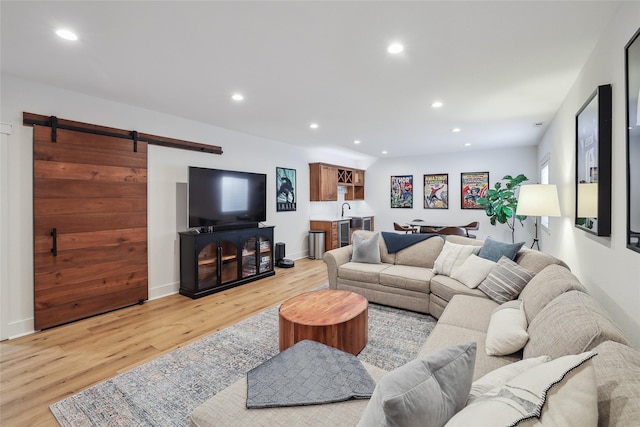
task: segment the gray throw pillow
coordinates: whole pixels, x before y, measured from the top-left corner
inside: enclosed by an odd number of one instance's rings
[[[376,426],[431,427],[442,427],[452,417],[464,407],[470,391],[475,364],[476,346],[474,342],[448,347],[428,354],[410,362],[386,374],[378,383],[358,425],[362,427]]]
[[[497,262],[503,255],[512,260],[514,259],[518,252],[524,244],[524,242],[512,243],[508,243],[495,240],[490,237],[488,237],[483,244],[478,255],[479,257],[491,260]]]
[[[381,258],[379,244],[379,233],[376,233],[368,239],[358,234],[353,234],[353,252],[351,261],[356,262],[377,264],[381,264]]]
[[[492,300],[500,304],[517,298],[520,293],[531,279],[536,275],[532,272],[519,265],[505,256],[503,256],[492,270],[487,277],[477,288],[485,293]]]

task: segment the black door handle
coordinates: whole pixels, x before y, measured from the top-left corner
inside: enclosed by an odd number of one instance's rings
[[[53,228],[51,234],[53,242],[53,246],[51,250],[53,256],[57,256],[57,228]]]

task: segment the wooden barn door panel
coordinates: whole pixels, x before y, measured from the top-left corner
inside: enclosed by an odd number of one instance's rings
[[[137,303],[148,298],[147,243],[147,144],[137,141],[137,151],[133,152],[133,140],[69,130],[57,129],[56,143],[51,140],[51,127],[35,125],[34,130],[34,271],[35,329],[43,329]],[[58,255],[53,255],[54,239],[51,232],[55,229],[57,234],[55,243]]]

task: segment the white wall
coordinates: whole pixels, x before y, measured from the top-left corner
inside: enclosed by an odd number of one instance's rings
[[[323,153],[321,149],[308,150],[265,139],[222,129],[181,118],[100,99],[24,80],[13,76],[1,75],[1,122],[13,124],[11,135],[2,135],[0,166],[0,186],[2,205],[0,212],[1,260],[0,287],[0,340],[33,332],[32,129],[22,125],[22,112],[29,112],[106,126],[135,130],[146,133],[221,146],[224,152],[220,155],[150,146],[148,158],[148,213],[149,297],[155,298],[177,292],[179,286],[178,245],[176,230],[176,182],[187,182],[187,169],[189,165],[268,173],[267,224],[275,226],[275,241],[286,243],[286,257],[295,259],[307,256],[308,250],[309,208],[309,162],[321,159],[336,161],[334,152]],[[275,170],[276,166],[297,169],[297,197],[299,201],[296,212],[275,212]],[[355,156],[344,160],[346,166],[359,166]]]
[[[640,344],[640,254],[626,248],[626,145],[624,47],[638,28],[640,20],[640,2],[623,2],[617,14],[612,20],[556,115],[539,145],[538,159],[550,152],[550,182],[558,185],[563,217],[551,223],[552,234],[541,241],[545,250],[569,263],[574,273],[630,336],[636,344]],[[613,161],[612,232],[611,237],[596,237],[574,227],[575,175],[575,114],[597,86],[604,84],[612,84],[613,96]]]
[[[460,176],[462,172],[489,172],[489,184],[491,188],[506,175],[516,176],[521,173],[530,179],[525,183],[536,183],[538,173],[536,155],[536,146],[495,150],[477,151],[466,151],[453,154],[442,154],[419,157],[410,157],[381,159],[371,165],[366,172],[365,199],[375,213],[375,230],[386,231],[393,231],[393,222],[404,224],[414,219],[421,218],[433,225],[463,225],[473,221],[480,221],[480,229],[475,233],[480,240],[490,236],[498,240],[511,241],[511,230],[504,224],[491,225],[488,218],[483,210],[461,210],[461,191]],[[423,174],[449,173],[449,209],[423,209]],[[391,175],[413,175],[414,189],[414,208],[390,208],[390,179]],[[528,246],[532,243],[534,231],[532,218],[524,220],[524,228],[516,221],[515,241],[525,241]]]

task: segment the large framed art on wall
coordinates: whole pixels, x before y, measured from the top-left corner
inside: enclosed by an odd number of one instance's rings
[[[575,223],[576,227],[598,236],[610,236],[611,230],[611,168],[612,94],[611,85],[601,85],[588,98],[576,115],[576,173],[575,178],[576,186]]]
[[[626,73],[626,115],[627,139],[626,143],[627,165],[627,248],[640,253],[640,30],[638,30],[625,47]]]

